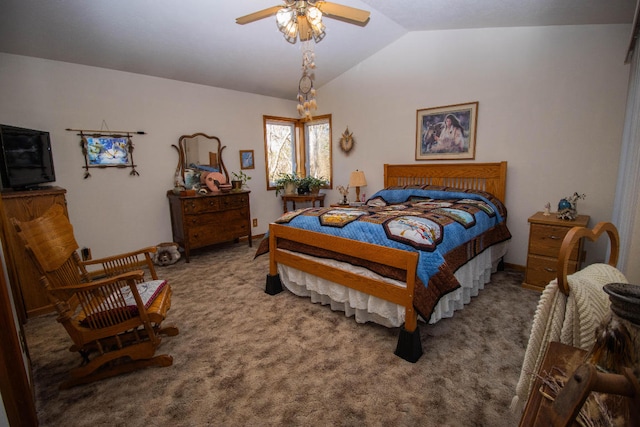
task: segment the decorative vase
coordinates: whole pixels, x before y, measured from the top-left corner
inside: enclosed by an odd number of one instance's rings
[[[195,187],[193,186],[200,183],[200,175],[197,175],[195,171],[192,169],[185,169],[184,175],[185,187],[188,189]]]
[[[565,198],[564,198],[559,201],[558,206],[558,211],[557,218],[565,220],[569,220],[571,221],[577,219],[577,213],[576,202],[572,203]]]
[[[234,190],[241,190],[243,182],[238,180],[232,180],[231,182],[233,191]]]
[[[611,304],[611,310],[620,317],[631,322],[640,327],[640,286],[626,283],[609,283],[604,286],[603,289],[609,296]]]
[[[291,182],[292,183],[288,183],[284,184],[284,191],[286,195],[296,194],[296,191],[297,187],[295,183]]]
[[[596,341],[591,352],[591,362],[606,372],[622,373],[624,367],[635,368],[633,372],[636,379],[640,382],[640,370],[636,368],[640,365],[640,286],[627,283],[611,283],[604,285],[603,289],[609,296],[611,314],[604,319],[600,326],[596,329]]]
[[[558,211],[561,211],[567,209],[571,209],[571,203],[566,199],[564,198],[560,200],[558,206]]]

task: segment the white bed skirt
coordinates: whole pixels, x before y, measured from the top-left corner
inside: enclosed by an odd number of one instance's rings
[[[360,323],[373,322],[389,327],[398,327],[403,325],[405,318],[405,313],[403,307],[301,271],[278,263],[278,269],[282,283],[290,291],[296,295],[303,297],[310,297],[312,302],[330,306],[333,311],[343,311],[346,316],[355,316],[355,320]],[[507,251],[508,241],[492,246],[458,269],[455,276],[461,284],[460,288],[442,297],[432,313],[429,323],[433,324],[443,318],[453,317],[454,311],[461,309],[468,304],[473,296],[477,296],[479,292],[490,279],[491,273],[495,272],[499,261]],[[380,276],[364,268],[333,260],[314,258],[317,262],[342,268],[366,276],[379,279],[405,288],[405,283]],[[309,258],[313,257],[302,255]]]

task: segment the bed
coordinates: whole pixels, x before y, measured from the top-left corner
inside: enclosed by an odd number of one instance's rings
[[[268,235],[259,246],[256,256],[269,252],[270,261],[265,291],[273,296],[283,290],[283,285],[292,292],[355,315],[357,321],[372,321],[388,326],[401,326],[395,354],[410,362],[416,362],[422,354],[418,317],[432,323],[440,318],[450,316],[482,288],[506,250],[507,243],[511,236],[506,226],[505,198],[507,162],[492,163],[384,165],[384,189],[371,196],[366,205],[358,208],[307,208],[289,212],[270,225]]]

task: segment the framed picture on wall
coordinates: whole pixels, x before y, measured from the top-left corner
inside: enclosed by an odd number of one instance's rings
[[[254,161],[254,151],[252,150],[240,150],[240,161],[241,169],[253,169],[255,168]]]
[[[416,145],[415,160],[440,160],[475,159],[475,148],[478,102],[472,102],[465,104],[461,104],[417,110],[416,139]]]
[[[128,166],[130,162],[129,150],[130,142],[128,137],[124,136],[115,136],[97,135],[95,136],[89,136],[85,137],[87,154],[89,166],[98,166],[102,167],[111,166]]]

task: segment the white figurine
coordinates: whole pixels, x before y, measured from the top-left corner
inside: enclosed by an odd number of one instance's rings
[[[347,185],[346,187],[342,186],[338,186],[337,188],[342,196],[343,198],[341,202],[338,204],[346,205],[348,204],[347,197],[349,193],[349,186]]]
[[[544,211],[543,215],[546,216],[550,216],[550,209],[551,207],[550,202],[548,202],[545,204]]]

